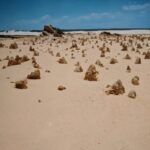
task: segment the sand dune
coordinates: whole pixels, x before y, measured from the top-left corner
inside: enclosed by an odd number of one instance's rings
[[[81,150],[150,150],[150,87],[150,57],[149,53],[150,49],[150,32],[139,34],[140,31],[135,34],[124,31],[128,35],[104,35],[99,32],[67,33],[61,37],[27,37],[16,39],[0,39],[0,119],[0,150]],[[11,49],[10,46],[13,42],[18,46]],[[109,94],[106,92],[109,88]],[[88,68],[92,65],[92,69]]]

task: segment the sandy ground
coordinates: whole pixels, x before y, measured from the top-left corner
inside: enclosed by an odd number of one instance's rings
[[[7,39],[0,39],[0,43],[4,43],[4,47],[0,48],[0,136],[0,149],[3,150],[150,150],[150,63],[150,59],[144,59],[143,52],[150,50],[150,35],[123,35],[118,37],[114,36],[105,36],[90,32],[90,34],[75,34],[75,33],[64,35],[64,38],[41,37],[35,38]],[[32,63],[33,52],[28,50],[31,45],[40,55],[35,57],[37,62],[41,67],[41,79],[33,80],[28,79],[27,89],[19,89],[15,88],[15,82],[26,78],[28,74],[35,70]],[[105,92],[107,85],[119,79],[121,80],[125,89],[125,93],[120,95],[107,95]],[[98,72],[98,81],[90,81],[84,80],[85,73],[90,64],[95,64],[97,58],[103,63],[104,67],[95,65]],[[3,60],[7,56],[15,56],[17,55],[21,56],[26,55],[31,59],[19,65],[7,66],[8,60]],[[131,83],[131,79],[136,75],[140,77],[140,83],[137,87]],[[105,57],[100,57],[101,53],[100,48],[104,45],[110,49],[110,52],[105,53]],[[79,61],[83,69],[83,72],[74,72],[76,62]],[[137,95],[135,99],[129,98],[127,93],[131,90],[135,90]],[[60,64],[56,61],[64,56],[68,64]],[[9,49],[9,45],[15,42],[19,45],[17,49]],[[141,57],[142,64],[134,64],[136,57]],[[111,58],[116,58],[119,62],[115,64],[109,63]],[[56,88],[60,85],[66,86],[66,90],[60,91]],[[127,45],[127,51],[122,51],[121,42]],[[79,48],[71,48],[73,39]],[[125,70],[128,64],[131,68],[131,74]],[[128,60],[123,58],[128,53],[132,59]],[[62,57],[55,57],[58,51]],[[141,44],[142,48],[137,48],[137,44]],[[82,56],[82,50],[84,50],[85,57]],[[45,72],[45,70],[50,70],[50,73]],[[132,39],[132,44],[128,41]],[[131,51],[134,46],[135,51]],[[82,45],[82,40],[85,43]],[[2,69],[4,65],[6,68]]]
[[[144,29],[146,30],[142,29],[144,30],[136,30],[130,29],[132,30],[103,30],[99,31],[101,30],[97,31],[90,31],[90,33],[101,34],[99,33],[105,32],[109,32],[113,34],[114,33],[126,35],[132,35],[130,34],[134,35],[138,35],[136,34],[141,35],[146,34],[150,34],[150,30]],[[88,32],[84,31],[73,31],[70,33],[85,33],[85,34]],[[8,34],[10,33],[6,33],[6,35]],[[68,33],[70,32],[65,32]]]

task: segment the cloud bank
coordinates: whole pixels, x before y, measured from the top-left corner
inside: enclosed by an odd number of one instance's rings
[[[123,6],[123,10],[128,11],[139,11],[146,10],[150,10],[150,3],[143,3],[145,4],[141,4],[129,5]]]

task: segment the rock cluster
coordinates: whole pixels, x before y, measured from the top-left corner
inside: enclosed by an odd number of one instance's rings
[[[131,98],[135,99],[136,97],[136,92],[133,90],[132,90],[128,93],[128,97]]]
[[[9,48],[12,49],[17,49],[18,47],[17,43],[15,42],[11,44],[10,44]]]
[[[76,67],[74,71],[75,72],[83,72],[83,69],[81,65],[80,66],[80,62],[77,66],[76,64]]]
[[[127,51],[127,46],[126,45],[122,45],[122,51]]]
[[[58,62],[58,63],[63,64],[67,64],[67,62],[65,58],[63,57],[59,59]]]
[[[4,46],[4,44],[2,43],[0,43],[0,48],[3,48]]]
[[[139,57],[137,57],[135,61],[135,64],[141,64],[141,58]]]
[[[130,73],[131,71],[131,69],[129,65],[128,65],[126,70],[128,70],[126,71]]]
[[[96,69],[95,65],[90,65],[85,74],[84,80],[93,81],[97,81],[98,80],[97,75],[98,75],[98,71]]]
[[[133,85],[139,85],[139,77],[138,76],[134,76],[131,81]]]
[[[35,57],[32,57],[32,64],[34,68],[41,69],[40,65],[37,63]]]
[[[56,57],[61,57],[60,53],[58,52],[57,51]]]
[[[32,72],[28,75],[27,76],[28,79],[40,79],[41,78],[40,74],[40,70],[34,70],[36,71]]]
[[[8,62],[7,66],[18,65],[29,60],[28,56],[24,55],[23,57],[18,56],[17,54],[15,58],[13,57],[8,58]]]
[[[22,80],[20,81],[16,81],[15,83],[15,87],[19,89],[27,89],[27,80]]]
[[[39,52],[35,50],[34,49],[34,54],[32,55],[36,56],[39,56]]]
[[[70,48],[72,49],[73,48],[78,49],[78,47],[76,41],[72,41],[72,44]]]
[[[29,51],[35,51],[35,50],[31,45],[29,48]]]
[[[129,54],[125,54],[127,55],[123,58],[126,59],[131,59],[130,55]]]
[[[108,85],[106,91],[104,92],[108,95],[112,94],[116,95],[123,94],[125,93],[125,89],[121,81],[122,80],[117,80],[114,84],[110,85]]]
[[[150,51],[149,51],[145,53],[145,59],[150,59]]]
[[[118,63],[118,60],[114,58],[113,57],[110,61],[110,64],[114,64]]]
[[[105,67],[104,66],[99,59],[94,63],[97,65],[101,67]]]

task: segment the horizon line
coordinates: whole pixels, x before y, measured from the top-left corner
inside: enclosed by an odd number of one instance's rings
[[[64,31],[83,31],[98,30],[134,30],[132,29],[136,30],[140,30],[138,29],[142,30],[146,29],[150,30],[150,27],[144,27],[146,28],[142,27],[135,27],[137,28],[130,27],[132,28],[128,27],[126,28],[58,28]],[[0,32],[7,31],[14,31],[12,30],[19,31],[41,31],[44,29],[0,29]]]

